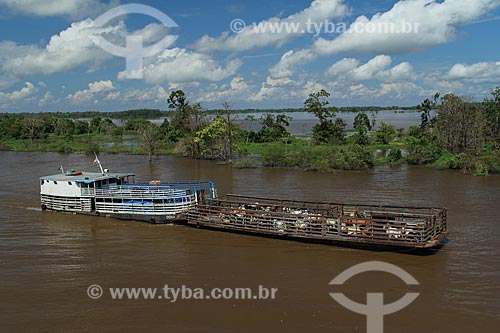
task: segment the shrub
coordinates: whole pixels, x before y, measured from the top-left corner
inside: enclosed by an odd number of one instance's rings
[[[255,159],[249,158],[245,158],[238,161],[233,164],[234,167],[239,169],[256,168],[258,165],[257,161]]]
[[[397,164],[401,162],[402,160],[402,153],[400,149],[396,148],[392,149],[391,149],[387,157],[390,164]]]

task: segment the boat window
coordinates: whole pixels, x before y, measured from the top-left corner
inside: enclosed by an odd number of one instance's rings
[[[44,185],[44,180],[41,180],[41,185]]]
[[[54,181],[54,184],[57,185],[57,181]]]
[[[68,181],[68,185],[70,185],[71,187],[72,183],[71,181],[70,181]]]

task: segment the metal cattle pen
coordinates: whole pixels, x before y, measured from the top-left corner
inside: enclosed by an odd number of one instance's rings
[[[188,213],[188,223],[197,226],[223,230],[321,242],[342,243],[353,245],[411,248],[432,248],[438,246],[446,237],[447,231],[446,208],[412,207],[394,207],[370,205],[360,205],[273,199],[235,195],[227,195],[225,199],[216,199],[197,205],[195,209]]]

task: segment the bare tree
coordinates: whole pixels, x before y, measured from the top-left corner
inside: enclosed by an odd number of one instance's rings
[[[231,115],[232,109],[232,105],[228,102],[227,101],[223,103],[223,107],[226,118],[227,123],[226,124],[226,140],[225,140],[227,144],[225,149],[226,153],[225,160],[229,162],[233,161],[232,160],[233,150],[233,124]]]
[[[26,117],[24,121],[24,126],[26,130],[29,134],[31,142],[33,142],[34,139],[38,138],[43,127],[43,121],[39,115],[37,115],[33,114]]]
[[[151,122],[149,122],[142,126],[139,130],[139,137],[141,142],[141,146],[147,151],[149,161],[151,161],[153,156],[156,152],[159,147],[160,143],[159,137],[160,135],[159,127]]]
[[[438,128],[438,134],[445,145],[447,150],[455,154],[460,153],[477,153],[484,142],[484,117],[480,106],[472,102],[472,98],[461,98],[452,94],[448,94],[443,97],[441,106],[438,110],[437,122]]]

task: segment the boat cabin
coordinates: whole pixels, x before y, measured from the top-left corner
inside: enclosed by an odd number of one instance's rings
[[[135,174],[131,173],[107,173],[77,172],[70,170],[69,172],[48,176],[40,177],[40,181],[41,195],[56,196],[66,196],[76,197],[93,196],[95,193],[95,189],[109,188],[112,187],[135,183]]]

